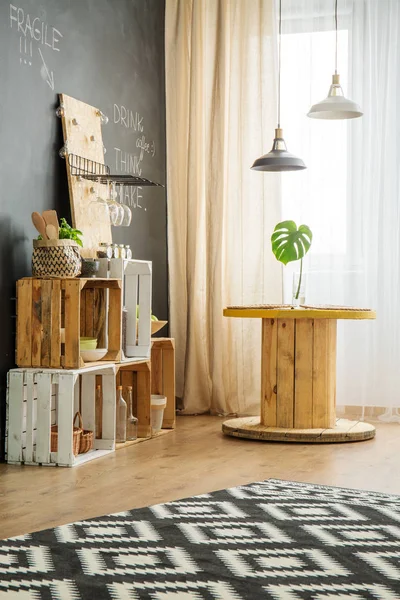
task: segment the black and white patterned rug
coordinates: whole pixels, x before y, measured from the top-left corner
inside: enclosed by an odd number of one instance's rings
[[[330,600],[347,599],[400,600],[400,497],[376,493],[272,480],[262,482],[141,509],[106,516],[0,541],[0,599],[17,597],[21,600],[71,600],[80,599],[103,600],[131,600],[139,598],[162,600],[244,600],[253,599],[294,600]]]

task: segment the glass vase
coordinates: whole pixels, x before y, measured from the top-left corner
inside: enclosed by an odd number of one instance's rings
[[[307,278],[305,272],[301,276],[300,288],[299,285],[300,273],[293,273],[292,297],[292,305],[296,307],[305,304],[306,300],[306,286]]]
[[[122,394],[122,386],[118,386],[117,389],[116,422],[116,443],[126,443],[126,433],[127,411],[127,405],[124,400]]]
[[[133,405],[133,393],[132,386],[127,386],[127,399],[128,413],[127,422],[126,441],[133,441],[137,439],[138,419],[134,416],[132,411]]]

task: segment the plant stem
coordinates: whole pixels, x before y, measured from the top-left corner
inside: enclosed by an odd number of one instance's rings
[[[297,291],[295,297],[296,300],[298,300],[300,292],[302,277],[303,263],[303,259],[301,259],[300,264],[300,272],[298,286]]]

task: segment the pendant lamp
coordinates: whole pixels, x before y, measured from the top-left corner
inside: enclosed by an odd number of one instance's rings
[[[344,96],[342,88],[340,84],[340,77],[337,71],[338,32],[338,21],[337,12],[338,0],[335,0],[335,23],[336,37],[335,60],[335,72],[332,77],[332,81],[327,98],[312,106],[307,116],[311,118],[335,120],[336,119],[350,119],[360,117],[363,115],[359,105]]]
[[[270,152],[255,160],[251,169],[261,171],[295,171],[304,169],[307,167],[301,159],[287,151],[286,144],[283,138],[283,131],[280,125],[280,107],[281,85],[281,29],[282,23],[281,6],[282,0],[279,1],[279,35],[278,39],[279,43],[278,85],[278,124],[275,130],[275,136],[272,148]]]

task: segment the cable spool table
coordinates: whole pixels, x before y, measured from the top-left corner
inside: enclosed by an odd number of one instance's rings
[[[368,423],[336,418],[336,332],[338,319],[376,319],[376,313],[368,309],[358,309],[329,306],[305,306],[293,309],[290,305],[255,305],[228,307],[223,312],[225,317],[258,318],[262,320],[261,387],[261,417],[234,418],[224,422],[222,428],[224,434],[235,437],[284,442],[345,442],[366,440],[375,437],[375,427]]]

